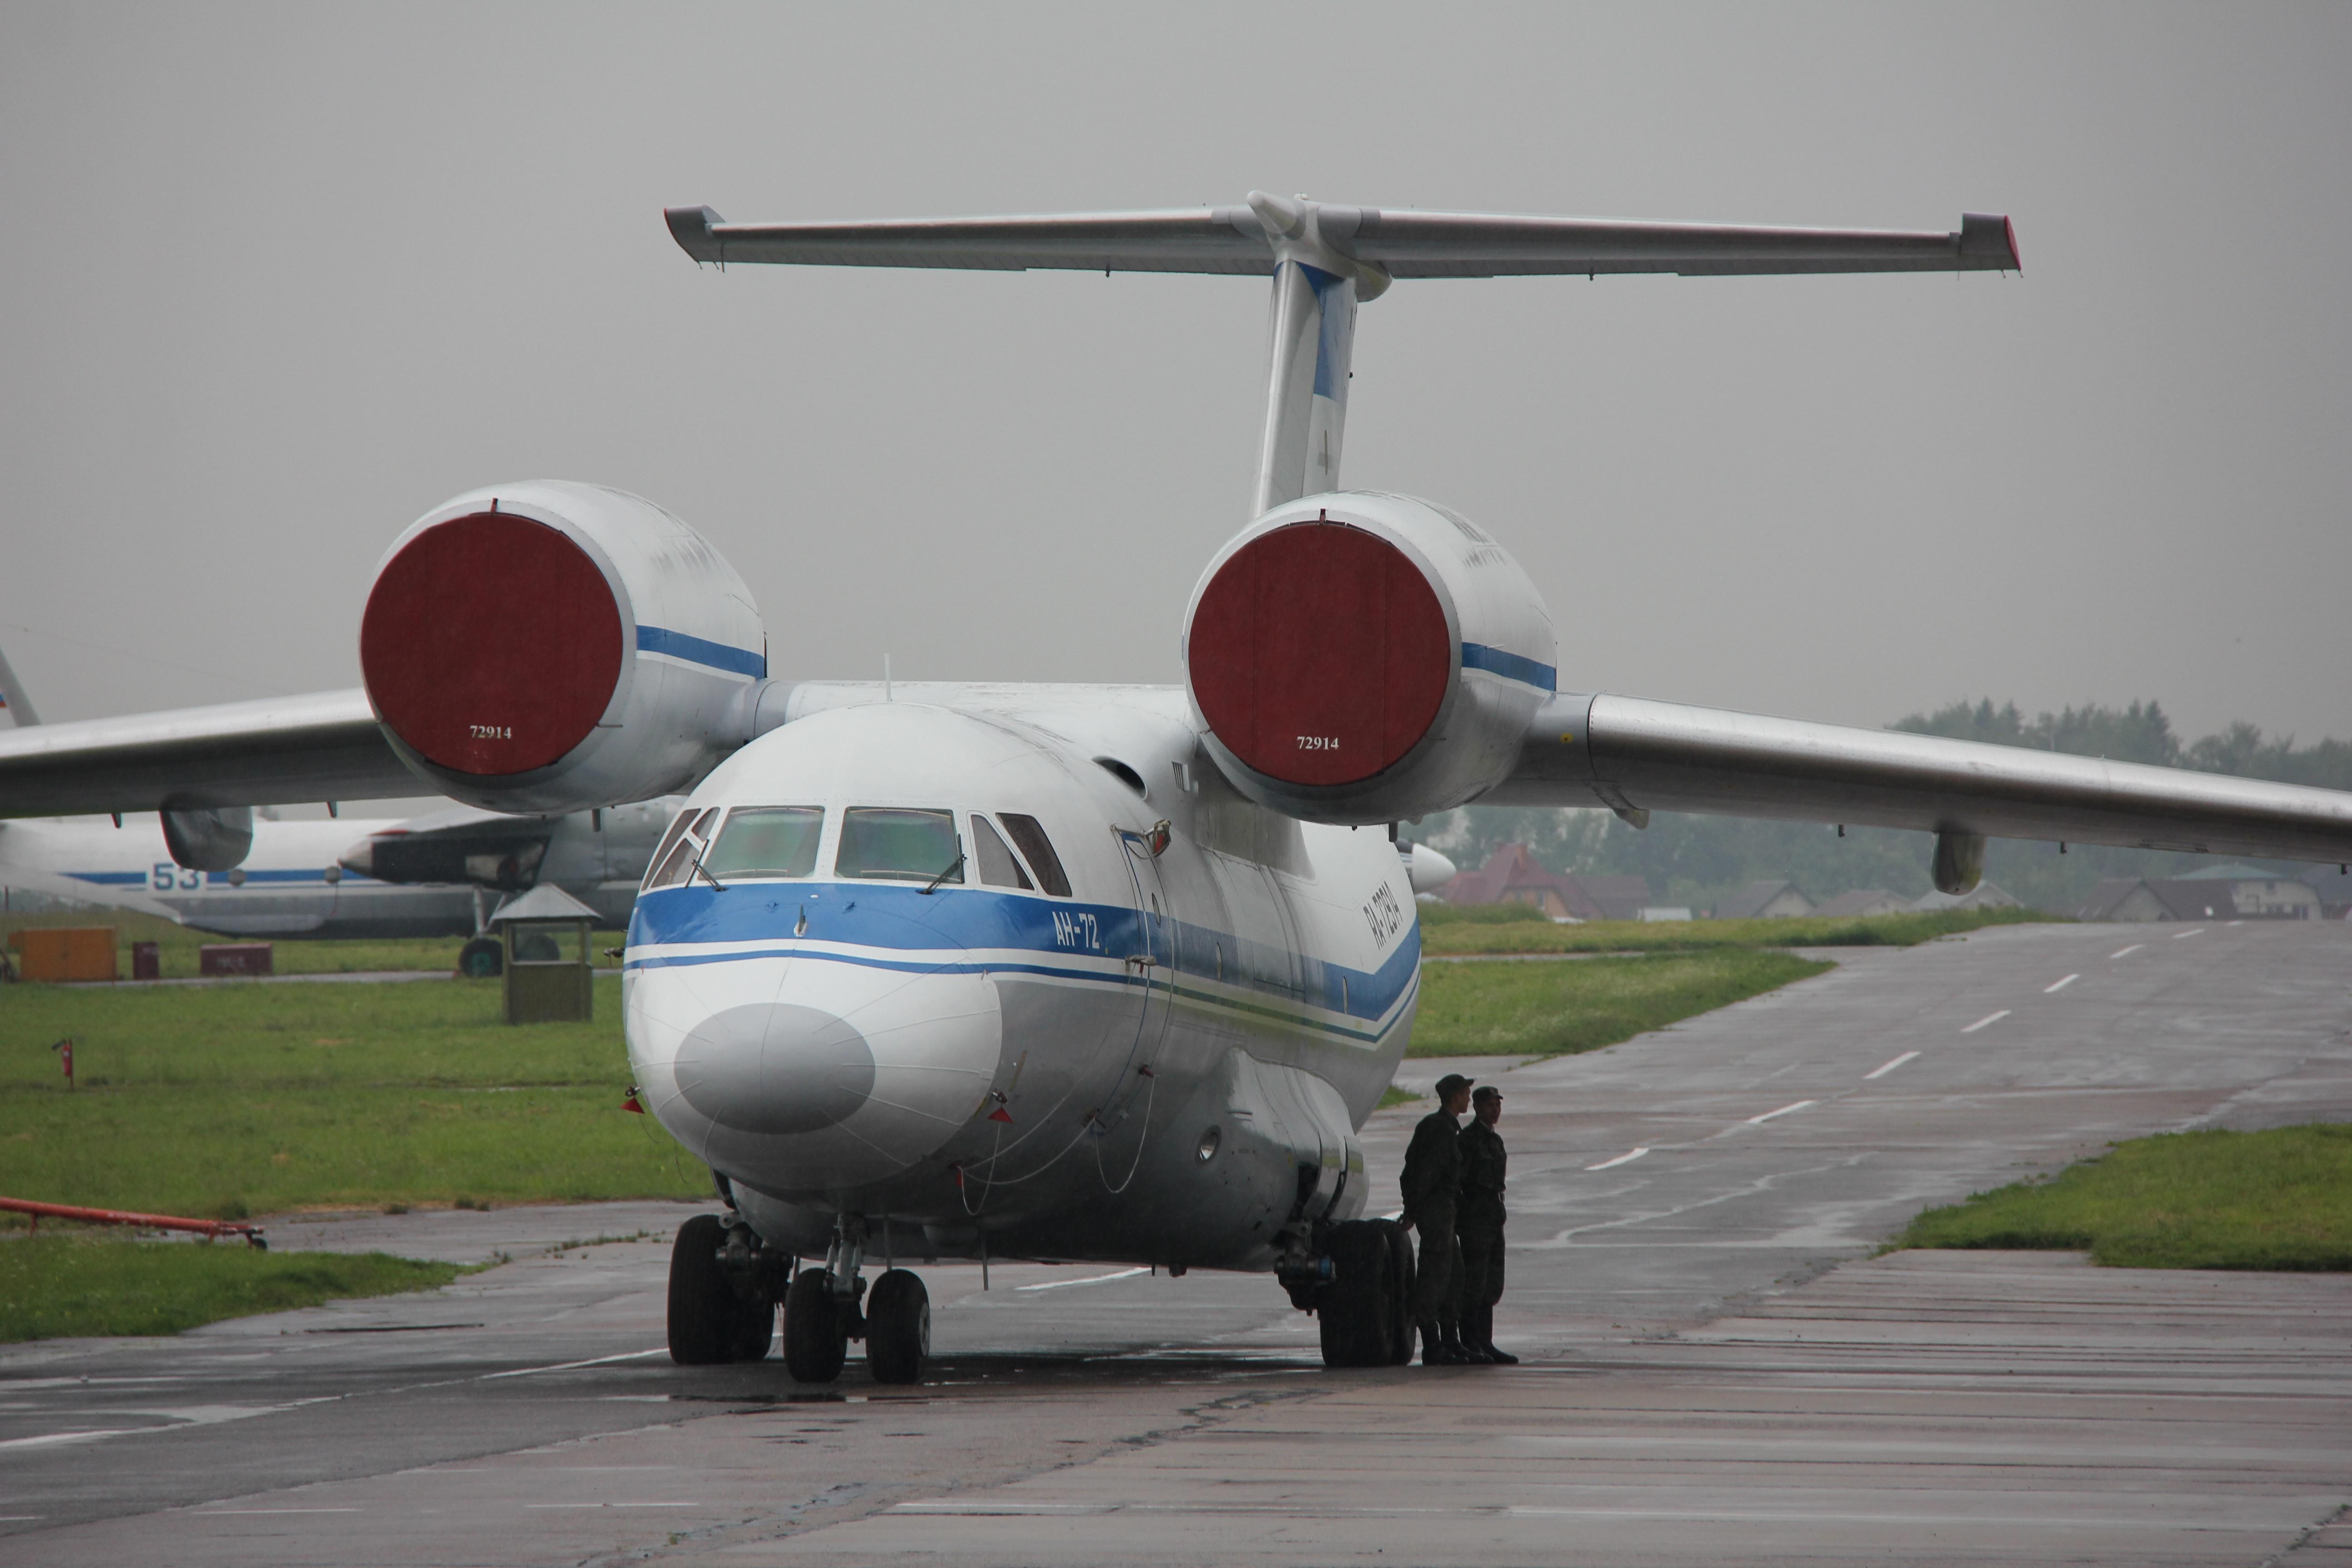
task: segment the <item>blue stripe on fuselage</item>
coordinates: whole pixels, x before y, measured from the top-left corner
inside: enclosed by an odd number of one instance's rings
[[[637,628],[636,643],[639,651],[671,656],[730,673],[763,679],[767,674],[765,652],[756,653],[676,631],[640,624]]]
[[[1465,641],[1461,647],[1462,668],[1483,669],[1534,687],[1549,694],[1557,690],[1557,674],[1555,667],[1498,648]]]
[[[947,887],[927,896],[913,887],[836,882],[746,882],[720,891],[697,883],[645,893],[637,899],[627,938],[631,948],[709,943],[762,943],[759,950],[632,958],[630,969],[803,953],[925,972],[1032,972],[1109,984],[1137,984],[1136,977],[1066,964],[970,963],[847,957],[829,950],[842,945],[906,953],[966,949],[1028,952],[1040,959],[1121,959],[1144,950],[1143,917],[1137,910],[978,889]],[[1360,1018],[1378,1020],[1396,1005],[1417,973],[1421,947],[1417,921],[1377,971],[1361,971],[1182,921],[1162,918],[1154,949],[1160,966],[1179,976],[1211,981]],[[803,910],[809,919],[803,941],[824,945],[822,951],[794,944],[794,929]]]

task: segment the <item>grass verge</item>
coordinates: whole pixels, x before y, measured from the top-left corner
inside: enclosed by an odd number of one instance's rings
[[[237,1243],[171,1243],[47,1233],[0,1245],[0,1342],[79,1335],[165,1335],[227,1318],[299,1309],[335,1300],[436,1289],[463,1271],[456,1265],[404,1259],[383,1254],[268,1254]]]
[[[364,940],[274,939],[273,967],[278,974],[345,973],[400,971],[453,973],[464,937]],[[44,926],[114,927],[118,937],[118,973],[126,981],[132,975],[132,943],[150,941],[158,943],[161,977],[167,979],[197,977],[201,945],[243,940],[182,926],[159,918],[130,910],[90,909],[57,913],[0,917],[0,945],[8,931]],[[623,945],[623,932],[594,931],[591,947],[601,965],[603,950]]]
[[[1570,963],[1428,963],[1423,967],[1420,1007],[1408,1054],[1414,1057],[1563,1054],[1592,1050],[1826,971],[1832,965],[1771,950],[1727,948],[1708,952],[1592,959]]]
[[[2352,1271],[2352,1124],[2315,1124],[2254,1132],[2211,1131],[2155,1136],[2117,1143],[2103,1155],[2071,1167],[2049,1181],[2016,1183],[1919,1215],[1889,1247],[2083,1250],[2101,1265],[2146,1268],[2318,1271]]]
[[[1846,919],[1806,918],[1662,922],[1598,921],[1559,926],[1541,917],[1511,920],[1431,917],[1442,906],[1423,906],[1423,952],[1431,954],[1692,952],[1734,948],[1910,945],[1988,926],[2049,921],[2053,917],[2023,909],[1917,912]]]
[[[692,1196],[707,1192],[708,1174],[648,1119],[619,1109],[628,1072],[621,1037],[619,981],[598,979],[594,1023],[504,1026],[497,982],[403,983],[162,989],[16,986],[0,993],[0,1194],[62,1203],[225,1218],[300,1209]],[[65,1090],[49,1042],[73,1034],[80,1088]]]
[[[1425,1099],[1429,1097],[1412,1090],[1392,1085],[1384,1090],[1381,1098],[1375,1109],[1383,1110]]]

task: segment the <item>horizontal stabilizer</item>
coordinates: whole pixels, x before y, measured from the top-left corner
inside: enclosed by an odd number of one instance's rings
[[[1316,204],[1322,246],[1396,279],[1632,273],[1707,275],[1901,271],[2018,270],[2020,263],[2011,226],[2002,216],[1966,215],[1959,230],[1948,233],[1710,226],[1381,209]],[[700,262],[1005,269],[1045,268],[1266,276],[1275,270],[1278,236],[1270,236],[1252,205],[1173,211],[781,224],[729,224],[709,206],[667,209],[667,223],[682,249]]]

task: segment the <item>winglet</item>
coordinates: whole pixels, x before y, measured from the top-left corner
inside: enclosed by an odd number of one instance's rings
[[[1958,239],[1958,250],[1961,258],[1996,258],[2000,269],[2021,272],[2021,259],[2019,254],[2013,225],[2008,216],[1997,215],[1964,214]]]
[[[726,220],[710,206],[665,208],[666,221],[675,239],[688,255],[698,262],[722,262],[724,258],[720,243],[713,230]]]

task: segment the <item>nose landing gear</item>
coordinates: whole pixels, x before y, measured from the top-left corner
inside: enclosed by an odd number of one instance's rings
[[[798,1382],[823,1383],[836,1380],[845,1365],[849,1340],[865,1339],[869,1367],[877,1384],[910,1384],[919,1381],[929,1352],[929,1312],[927,1290],[917,1275],[894,1267],[885,1270],[868,1293],[861,1275],[866,1228],[861,1216],[844,1215],[839,1220],[824,1268],[806,1268],[793,1279],[784,1301],[784,1358],[789,1373]]]

